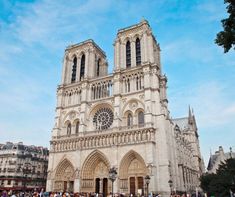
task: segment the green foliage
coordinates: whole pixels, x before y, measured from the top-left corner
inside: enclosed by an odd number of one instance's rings
[[[206,192],[207,192],[208,196],[225,197],[229,196],[230,194],[230,192],[231,188],[234,192],[235,186],[235,159],[231,159],[233,158],[226,160],[225,162],[220,164],[216,174],[210,174],[206,173],[206,174],[200,177],[201,187],[205,193]]]
[[[216,44],[223,47],[225,53],[229,51],[233,46],[235,50],[235,1],[233,0],[224,0],[224,4],[228,4],[226,8],[229,15],[229,17],[225,19],[221,20],[224,31],[222,31],[218,33],[216,38],[215,41]]]

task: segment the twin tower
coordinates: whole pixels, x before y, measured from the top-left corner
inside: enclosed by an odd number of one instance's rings
[[[177,125],[177,121],[169,118],[168,102],[166,94],[166,88],[167,78],[161,73],[160,54],[160,48],[147,21],[143,20],[138,24],[119,30],[114,43],[114,69],[112,74],[108,74],[108,66],[105,53],[92,39],[67,47],[65,51],[61,83],[57,90],[57,102],[54,128],[52,132],[47,181],[47,191],[64,191],[101,193],[106,197],[112,190],[112,183],[109,178],[109,170],[114,167],[117,171],[117,178],[114,184],[114,192],[126,195],[146,194],[147,190],[167,196],[173,188],[178,191],[194,190],[199,185],[198,178],[201,172],[201,160],[197,130],[195,119],[191,113],[187,120],[184,129]],[[179,155],[183,154],[185,162],[179,160]],[[146,177],[151,177],[148,185]]]

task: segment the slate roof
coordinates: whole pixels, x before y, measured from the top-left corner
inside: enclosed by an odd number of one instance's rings
[[[26,145],[25,146],[22,142],[16,143],[8,142],[5,144],[1,144],[0,149],[1,150],[8,150],[17,149],[19,150],[28,152],[33,153],[37,153],[45,155],[48,155],[49,154],[49,150],[46,148],[40,146],[28,145],[30,146]]]
[[[175,125],[179,125],[177,126],[181,129],[179,130],[183,130],[182,131],[189,128],[188,119],[188,117],[183,117],[185,118],[180,118],[172,119],[172,120]]]
[[[218,162],[220,162],[219,159],[220,159],[219,154],[220,153],[215,153],[217,154],[211,155],[209,160],[207,170],[209,170],[207,171],[212,170],[213,166]],[[235,152],[226,152],[228,153],[224,153],[225,160],[230,158],[232,158],[230,157],[235,158]]]

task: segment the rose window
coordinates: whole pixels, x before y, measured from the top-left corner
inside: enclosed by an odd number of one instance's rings
[[[100,130],[107,129],[112,125],[113,121],[113,113],[111,109],[107,108],[102,108],[98,110],[95,114],[93,118],[93,122],[97,130],[98,129]]]

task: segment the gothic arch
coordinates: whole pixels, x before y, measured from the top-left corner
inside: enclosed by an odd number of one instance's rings
[[[75,53],[71,54],[70,60],[71,59],[72,60],[76,57],[78,59],[77,55],[78,54]]]
[[[127,127],[133,126],[133,112],[129,110],[127,110],[126,112],[125,110],[124,116],[125,122],[125,126],[129,126]],[[129,119],[130,118],[132,119]]]
[[[126,44],[129,40],[130,44],[132,40],[131,37],[128,36],[124,38],[123,43]]]
[[[78,59],[81,60],[82,56],[85,55],[85,51],[81,51],[79,54]],[[80,63],[80,62],[79,61],[79,63]]]
[[[65,180],[69,180],[74,179],[74,168],[72,164],[69,160],[65,158],[64,160],[59,163],[56,169],[55,178],[57,180],[61,180],[61,181]]]
[[[88,113],[90,117],[94,115],[95,112],[99,109],[103,107],[110,108],[112,111],[113,109],[113,108],[111,104],[106,102],[103,103],[99,104],[101,103],[96,104],[90,109],[89,113]]]
[[[120,163],[119,171],[120,179],[127,179],[129,175],[130,176],[132,172],[130,168],[134,161],[135,162],[136,160],[137,165],[134,173],[143,176],[147,174],[147,168],[143,158],[136,152],[132,150],[130,150],[122,159]]]
[[[133,113],[137,116],[139,112],[143,112],[144,114],[144,109],[139,107],[135,110],[135,113]]]
[[[95,172],[97,165],[98,167],[100,163],[104,164],[105,170],[109,169],[111,167],[110,163],[107,158],[101,151],[97,150],[96,150],[91,153],[90,154],[86,159],[83,164],[81,174],[81,178],[86,180],[88,179],[92,179],[92,181],[95,177]],[[108,172],[106,172],[106,176],[108,176]]]
[[[55,171],[54,188],[53,190],[56,191],[67,191],[72,192],[73,190],[74,181],[75,177],[75,172],[74,168],[72,164],[69,160],[65,158],[65,159],[60,162],[57,167]]]
[[[135,34],[132,38],[135,42],[138,37],[140,41],[142,38],[142,34],[136,33],[138,34]]]
[[[137,99],[131,99],[125,103],[123,107],[122,112],[123,116],[125,116],[125,113],[129,110],[133,112],[138,108],[140,108],[144,109],[144,103],[141,101]],[[133,115],[135,115],[134,112]]]
[[[144,111],[143,109],[137,109],[135,113],[136,113],[137,120],[137,124],[140,126],[144,126],[145,122]]]
[[[72,123],[73,123],[75,119],[78,119],[79,113],[78,111],[72,110],[70,111],[64,116],[63,121],[63,125],[66,126],[66,122],[69,121]]]

